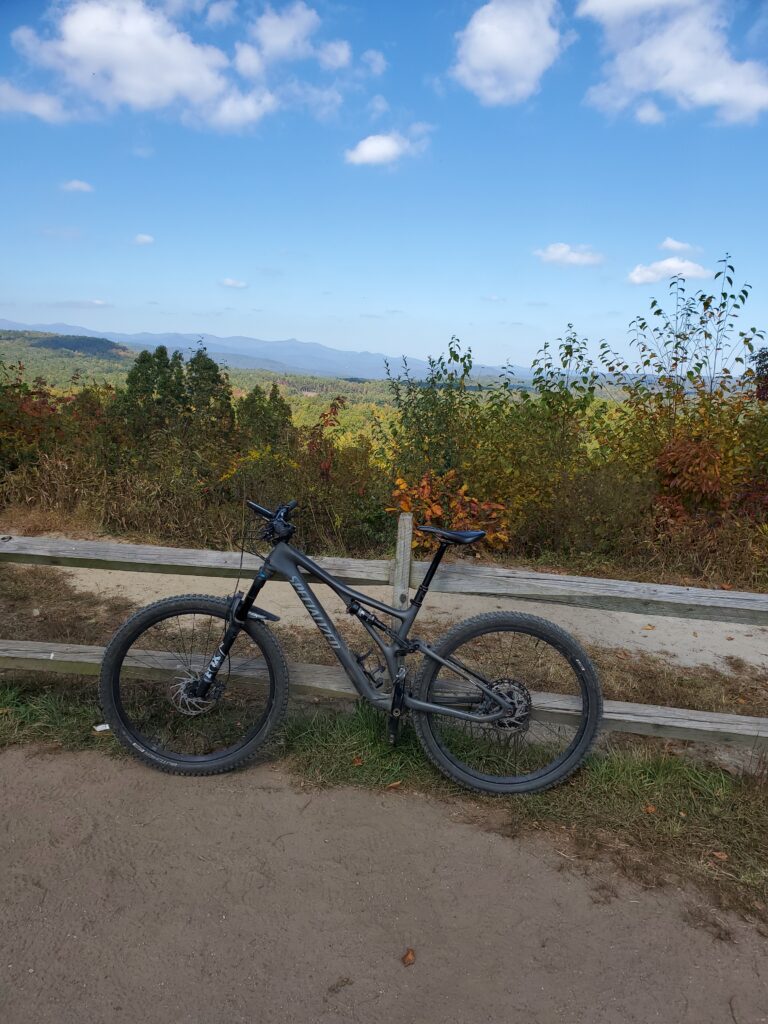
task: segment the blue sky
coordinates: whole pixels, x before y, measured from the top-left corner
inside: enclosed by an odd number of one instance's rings
[[[26,322],[70,322],[101,330],[202,332],[317,341],[341,348],[424,355],[442,350],[455,332],[486,362],[528,363],[544,340],[560,335],[571,320],[582,334],[626,348],[626,326],[678,267],[704,288],[724,251],[732,253],[739,278],[755,285],[748,323],[768,327],[766,176],[768,155],[768,3],[708,0],[453,0],[385,3],[236,0],[4,0],[0,5],[0,184],[3,200],[0,317]]]

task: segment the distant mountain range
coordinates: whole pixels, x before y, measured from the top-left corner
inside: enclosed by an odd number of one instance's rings
[[[94,330],[66,323],[26,324],[0,319],[0,330],[25,330],[103,338],[139,350],[164,345],[171,349],[187,350],[201,342],[219,360],[234,368],[256,368],[282,373],[302,373],[319,376],[380,379],[386,376],[385,359],[396,369],[400,363],[400,357],[388,357],[380,353],[345,351],[314,343],[292,339],[269,341],[243,336],[220,337],[208,334],[158,333],[142,333],[134,334]],[[423,377],[428,369],[426,361],[408,356],[408,364],[415,378]],[[501,367],[476,364],[473,369],[476,376],[497,375]],[[514,365],[513,372],[522,379],[530,378],[531,370]]]

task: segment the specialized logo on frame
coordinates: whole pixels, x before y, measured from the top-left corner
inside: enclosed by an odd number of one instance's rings
[[[313,620],[314,620],[332,648],[336,649],[340,649],[340,645],[330,628],[323,618],[321,613],[317,605],[309,594],[298,576],[293,575],[290,579],[291,583]]]

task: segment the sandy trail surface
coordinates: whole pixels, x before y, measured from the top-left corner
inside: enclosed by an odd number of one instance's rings
[[[763,627],[617,612],[500,598],[431,593],[425,602],[421,617],[448,627],[452,622],[486,611],[512,609],[542,616],[553,620],[576,636],[580,641],[660,655],[684,665],[705,664],[728,672],[733,666],[728,664],[731,658],[742,659],[752,665],[768,669],[768,629]],[[235,581],[212,577],[180,576],[112,570],[68,569],[67,573],[75,586],[84,592],[124,597],[141,605],[176,594],[201,593],[224,595],[232,593]],[[269,582],[258,602],[288,622],[311,626],[311,621],[288,583]],[[317,595],[331,614],[343,615],[343,605],[326,587],[318,585]],[[385,602],[391,599],[391,588],[359,588]]]
[[[685,922],[692,897],[676,889],[648,890],[606,876],[603,866],[586,875],[547,841],[501,837],[459,819],[466,811],[416,795],[351,790],[309,791],[275,765],[208,779],[174,778],[99,753],[49,754],[26,747],[0,754],[0,851],[4,894],[0,911],[0,1018],[4,1024],[257,1024],[360,1022],[367,1024],[650,1024],[757,1024],[768,1020],[768,963],[765,940],[747,925],[723,915],[733,939],[725,942]],[[417,960],[407,968],[399,960],[409,946]]]

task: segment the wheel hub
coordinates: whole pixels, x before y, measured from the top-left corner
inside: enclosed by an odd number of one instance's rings
[[[500,679],[492,687],[492,692],[501,696],[512,705],[512,708],[492,723],[496,728],[510,730],[525,731],[529,725],[532,703],[530,693],[524,683],[511,679]],[[489,712],[499,707],[488,698]]]

